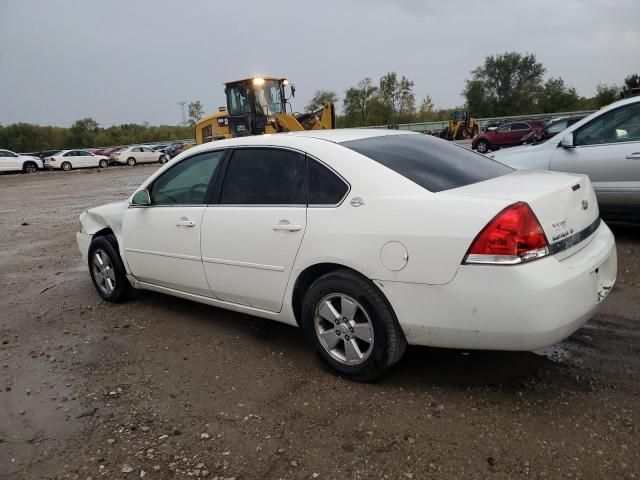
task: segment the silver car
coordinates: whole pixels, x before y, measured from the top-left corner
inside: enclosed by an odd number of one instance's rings
[[[564,130],[543,143],[501,150],[491,154],[492,158],[515,168],[581,173],[589,175],[595,189],[602,214],[610,218],[640,220],[640,97],[636,96],[616,102],[594,113]]]

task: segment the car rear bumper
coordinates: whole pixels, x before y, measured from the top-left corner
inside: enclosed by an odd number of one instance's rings
[[[553,256],[522,265],[504,266],[480,265],[462,265],[452,281],[444,285],[431,285],[381,281],[376,282],[389,300],[410,344],[452,348],[526,351],[546,347],[565,339],[590,319],[615,282],[617,271],[617,259],[613,234],[603,222],[589,240],[588,245],[561,261]]]

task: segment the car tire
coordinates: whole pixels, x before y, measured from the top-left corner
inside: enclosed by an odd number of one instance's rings
[[[131,157],[129,157],[126,162],[128,166],[134,166],[136,165],[136,161],[135,158]]]
[[[479,140],[476,145],[476,149],[478,152],[483,154],[488,152],[490,150],[490,146],[488,142],[485,140]]]
[[[378,288],[368,280],[349,270],[338,270],[322,276],[311,285],[305,295],[302,306],[302,327],[307,337],[314,345],[317,353],[324,362],[333,372],[352,380],[365,382],[377,379],[399,361],[406,348],[406,339],[392,309]]]
[[[101,159],[99,162],[99,167],[105,169],[103,168],[107,168],[109,166],[109,162],[105,159]]]
[[[168,159],[167,159],[166,155],[161,155],[159,158],[159,162],[160,164],[164,164],[167,163]]]
[[[72,166],[70,162],[63,162],[61,165],[62,170],[66,171],[70,171],[72,168]]]
[[[93,283],[100,296],[105,300],[116,303],[122,302],[128,299],[133,289],[126,276],[126,271],[117,249],[117,241],[114,235],[110,234],[108,235],[94,238],[90,244],[88,256],[88,266]]]
[[[35,173],[38,169],[38,167],[36,163],[31,161],[28,161],[24,163],[23,168],[23,172],[26,173]]]

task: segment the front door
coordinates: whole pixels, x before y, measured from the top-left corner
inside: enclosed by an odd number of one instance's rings
[[[626,105],[602,114],[573,132],[575,148],[565,148],[558,146],[552,157],[551,170],[588,174],[592,182],[599,201],[602,205],[640,205],[640,102]]]
[[[280,311],[292,268],[306,228],[306,204],[304,155],[293,151],[270,148],[243,148],[235,150],[229,160],[219,194],[218,204],[208,206],[203,217],[202,236],[202,258],[207,279],[216,297],[225,301],[275,312]]]
[[[149,188],[151,205],[142,207],[130,206],[124,216],[123,227],[125,256],[132,274],[140,281],[194,294],[211,296],[211,290],[207,282],[202,265],[200,246],[200,239],[203,217],[213,178],[224,156],[224,149],[200,154],[187,158],[166,171],[153,182]]]

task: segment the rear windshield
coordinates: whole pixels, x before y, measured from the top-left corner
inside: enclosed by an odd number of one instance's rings
[[[455,144],[426,135],[408,135],[387,135],[343,142],[341,144],[393,170],[431,192],[436,192],[456,188],[490,179],[510,173],[513,169],[496,161]]]

